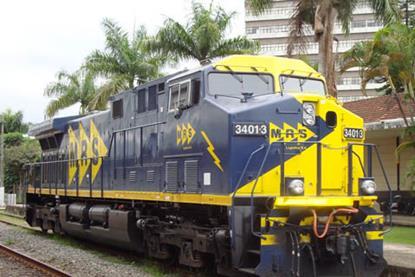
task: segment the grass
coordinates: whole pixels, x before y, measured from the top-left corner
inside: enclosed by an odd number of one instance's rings
[[[9,222],[13,224],[16,224],[21,225],[26,224],[26,226],[28,226],[23,219],[18,218],[14,217],[1,213],[0,214],[0,220],[3,220]]]
[[[10,246],[14,244],[16,242],[14,240],[10,239],[6,239],[4,242],[4,243],[6,246]]]
[[[408,244],[415,245],[415,227],[409,227],[393,226],[392,231],[384,235],[384,241],[387,243],[393,243]]]

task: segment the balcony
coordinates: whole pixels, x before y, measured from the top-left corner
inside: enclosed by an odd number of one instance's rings
[[[281,38],[285,38],[289,36],[289,25],[276,25],[274,26],[248,27],[246,30],[247,37],[251,39],[258,39]],[[352,23],[350,27],[350,34],[365,33],[374,33],[383,27],[381,23],[378,23],[373,20],[365,20],[361,21],[357,21]],[[344,34],[340,23],[335,23],[334,33],[335,35]],[[314,32],[310,26],[306,26],[304,30],[305,35],[309,36],[313,36]]]

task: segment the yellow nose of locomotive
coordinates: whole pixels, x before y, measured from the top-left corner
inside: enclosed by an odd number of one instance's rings
[[[312,132],[315,139],[312,145],[297,155],[285,162],[283,170],[285,184],[280,184],[295,192],[300,190],[301,184],[303,192],[298,197],[293,192],[290,196],[276,197],[275,206],[300,206],[304,207],[311,206],[352,206],[356,200],[362,205],[371,205],[377,197],[370,195],[362,195],[360,188],[364,172],[364,134],[363,119],[343,108],[335,99],[321,96],[303,94],[294,96],[303,104],[303,121],[300,125],[308,132]],[[308,127],[305,116],[310,114],[305,110],[308,105],[313,106],[316,120],[321,122],[317,128]],[[301,147],[295,143],[290,143],[290,139],[285,141],[287,145],[286,149]],[[274,173],[281,174],[281,168]]]

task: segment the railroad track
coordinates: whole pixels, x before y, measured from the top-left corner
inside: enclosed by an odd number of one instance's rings
[[[2,244],[0,244],[0,254],[10,257],[27,266],[35,269],[49,276],[64,277],[71,276],[70,274],[63,271],[51,265],[45,263],[13,249]],[[29,230],[33,230],[37,231],[37,229],[20,225],[6,220],[0,219],[0,222],[9,225]],[[8,215],[6,216],[13,217]]]
[[[71,276],[71,275],[54,267],[50,265],[40,261],[25,254],[15,250],[2,244],[0,244],[0,254],[10,257],[19,262],[30,268],[36,269],[37,270],[43,273],[48,276],[61,277],[66,277]]]

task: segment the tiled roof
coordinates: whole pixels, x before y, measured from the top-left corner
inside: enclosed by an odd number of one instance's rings
[[[402,118],[402,113],[401,113],[398,105],[397,100],[394,96],[381,96],[377,97],[366,99],[349,102],[344,103],[343,106],[347,109],[362,117],[366,123],[375,122],[392,119]],[[415,104],[413,103],[409,104],[409,101],[404,101],[402,96],[400,96],[401,101],[403,106],[406,117],[410,117],[412,112],[415,110]],[[412,105],[412,109],[408,108]]]

